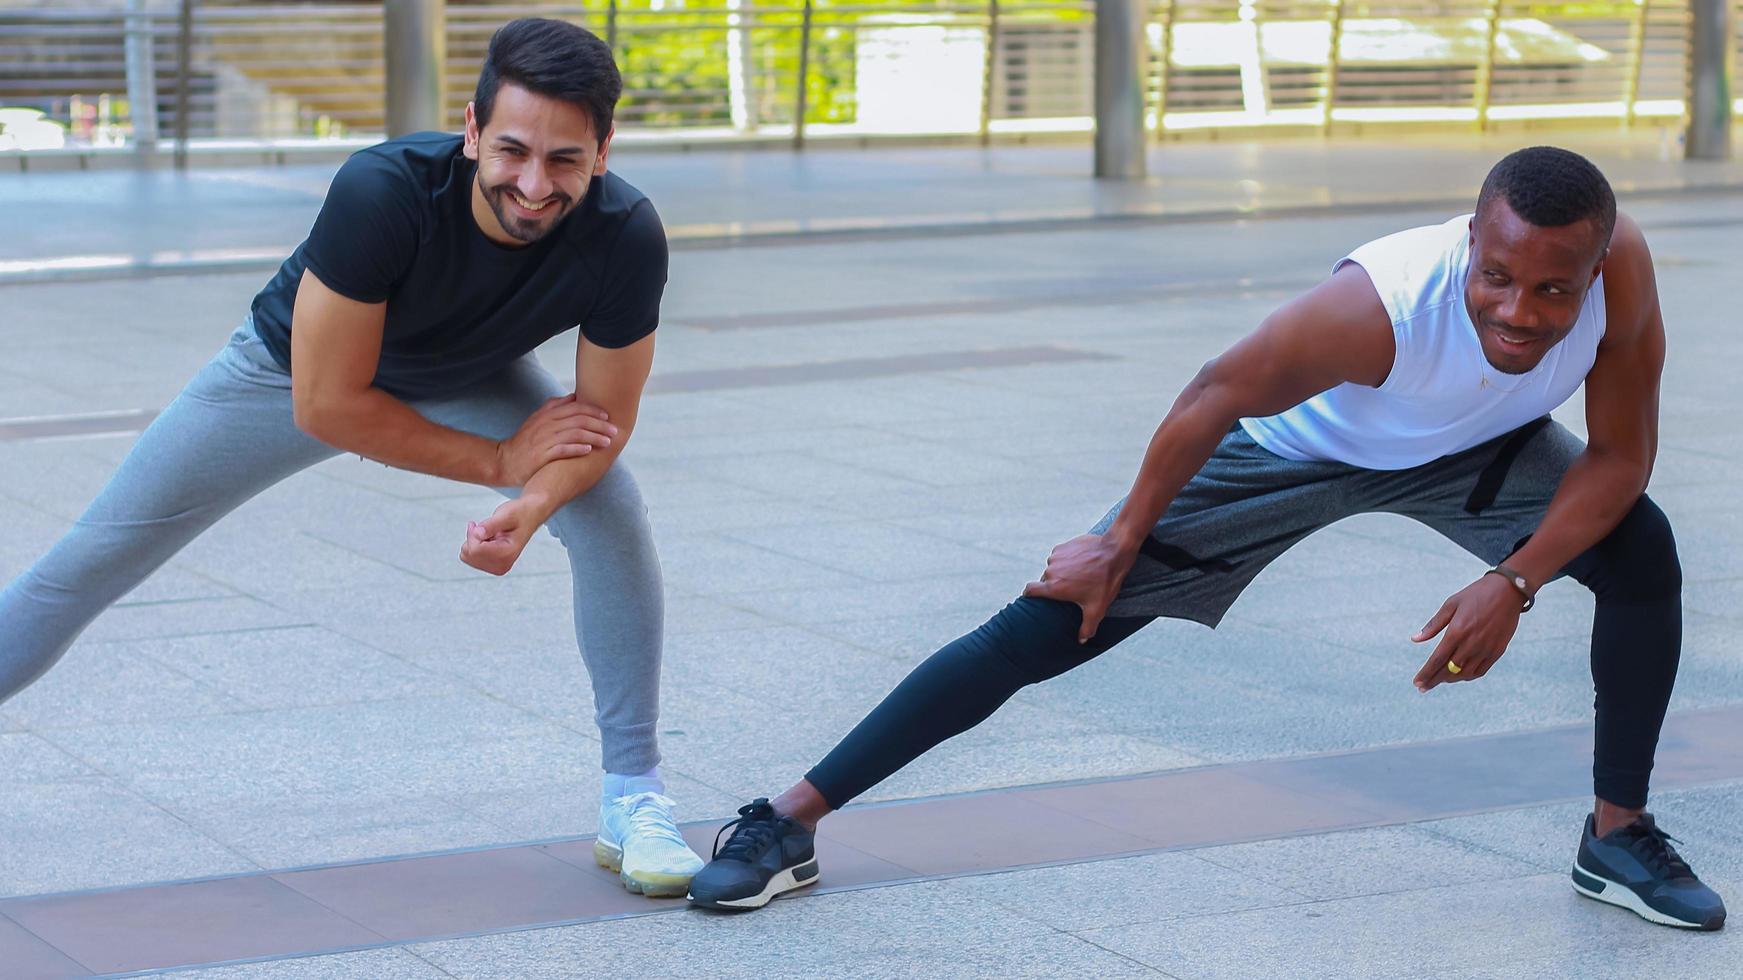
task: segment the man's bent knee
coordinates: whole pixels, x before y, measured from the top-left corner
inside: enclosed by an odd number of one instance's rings
[[[1614,530],[1594,547],[1588,557],[1594,560],[1593,569],[1580,577],[1602,601],[1639,602],[1671,598],[1681,593],[1682,573],[1673,531],[1667,515],[1648,497],[1643,495]]]

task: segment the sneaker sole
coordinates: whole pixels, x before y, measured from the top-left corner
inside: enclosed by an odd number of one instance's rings
[[[667,897],[681,897],[686,895],[692,876],[680,875],[667,875],[649,872],[625,873],[622,866],[622,849],[603,840],[596,839],[593,846],[593,855],[600,866],[619,874],[620,881],[627,891],[652,898]]]
[[[786,869],[773,876],[761,892],[755,895],[737,899],[706,900],[688,896],[690,903],[701,907],[725,910],[752,910],[762,908],[779,895],[815,884],[819,879],[818,862],[814,859],[809,862]]]
[[[1572,884],[1575,891],[1585,897],[1626,909],[1653,923],[1671,927],[1704,931],[1715,931],[1723,927],[1723,918],[1711,924],[1683,920],[1651,908],[1632,889],[1581,868],[1576,862],[1572,869]]]

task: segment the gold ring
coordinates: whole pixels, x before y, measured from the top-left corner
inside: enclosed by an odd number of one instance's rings
[[[1459,674],[1463,671],[1456,663],[1449,660],[1446,665],[1446,670],[1450,673],[1455,675]]]

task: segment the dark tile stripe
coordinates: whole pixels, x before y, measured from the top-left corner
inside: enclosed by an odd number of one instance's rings
[[[378,945],[393,938],[372,931],[299,894],[267,875],[250,875],[196,883],[160,885],[101,893],[7,901],[0,912],[88,969],[105,973],[280,955],[304,950]]]
[[[795,364],[672,372],[652,376],[647,387],[648,394],[690,393],[838,381],[847,381],[969,369],[985,369],[1117,359],[1109,355],[1054,346],[1019,347],[858,358]],[[143,431],[158,414],[157,410],[136,410],[38,418],[0,419],[0,442],[45,439],[73,436],[123,434]]]
[[[1589,797],[1590,726],[1573,726],[1318,755],[851,807],[831,819],[819,841],[824,893],[944,877],[1443,818]],[[93,970],[122,972],[349,950],[681,910],[682,900],[650,900],[629,894],[592,861],[590,837],[179,883],[91,891],[0,901],[0,963],[15,955],[45,957],[51,976],[78,976],[53,956],[62,954]],[[1662,790],[1743,778],[1743,705],[1673,715],[1661,740],[1655,785]],[[708,855],[719,820],[684,827],[691,846]],[[7,916],[24,929],[6,931]]]
[[[673,316],[667,322],[712,331],[813,326],[901,319],[1023,312],[1031,310],[1127,305],[1154,301],[1182,295],[1226,295],[1251,291],[1302,291],[1321,281],[1317,278],[1281,277],[1263,279],[1237,278],[1156,283],[1129,280],[1094,284],[1090,287],[1020,296],[943,300],[919,303],[812,309],[713,316]]]
[[[0,975],[12,980],[65,980],[92,976],[91,972],[5,916],[0,916]]]
[[[1111,355],[1053,346],[1020,347],[857,358],[799,364],[675,372],[651,377],[647,389],[654,394],[769,387],[835,381],[847,381],[969,369],[1007,368],[1043,364],[1115,360]]]

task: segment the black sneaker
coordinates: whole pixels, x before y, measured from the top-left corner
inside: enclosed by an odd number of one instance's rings
[[[1598,839],[1593,817],[1588,815],[1572,872],[1573,888],[1582,895],[1628,909],[1649,921],[1663,925],[1707,931],[1722,929],[1726,914],[1722,899],[1698,878],[1670,844],[1674,839],[1657,827],[1651,814],[1645,814],[1636,822]]]
[[[817,882],[820,871],[815,856],[813,832],[791,818],[777,815],[764,797],[738,810],[739,818],[725,825],[717,835],[712,860],[690,881],[688,899],[692,904],[713,909],[744,910],[761,908],[778,895]],[[736,826],[723,847],[718,837]]]

